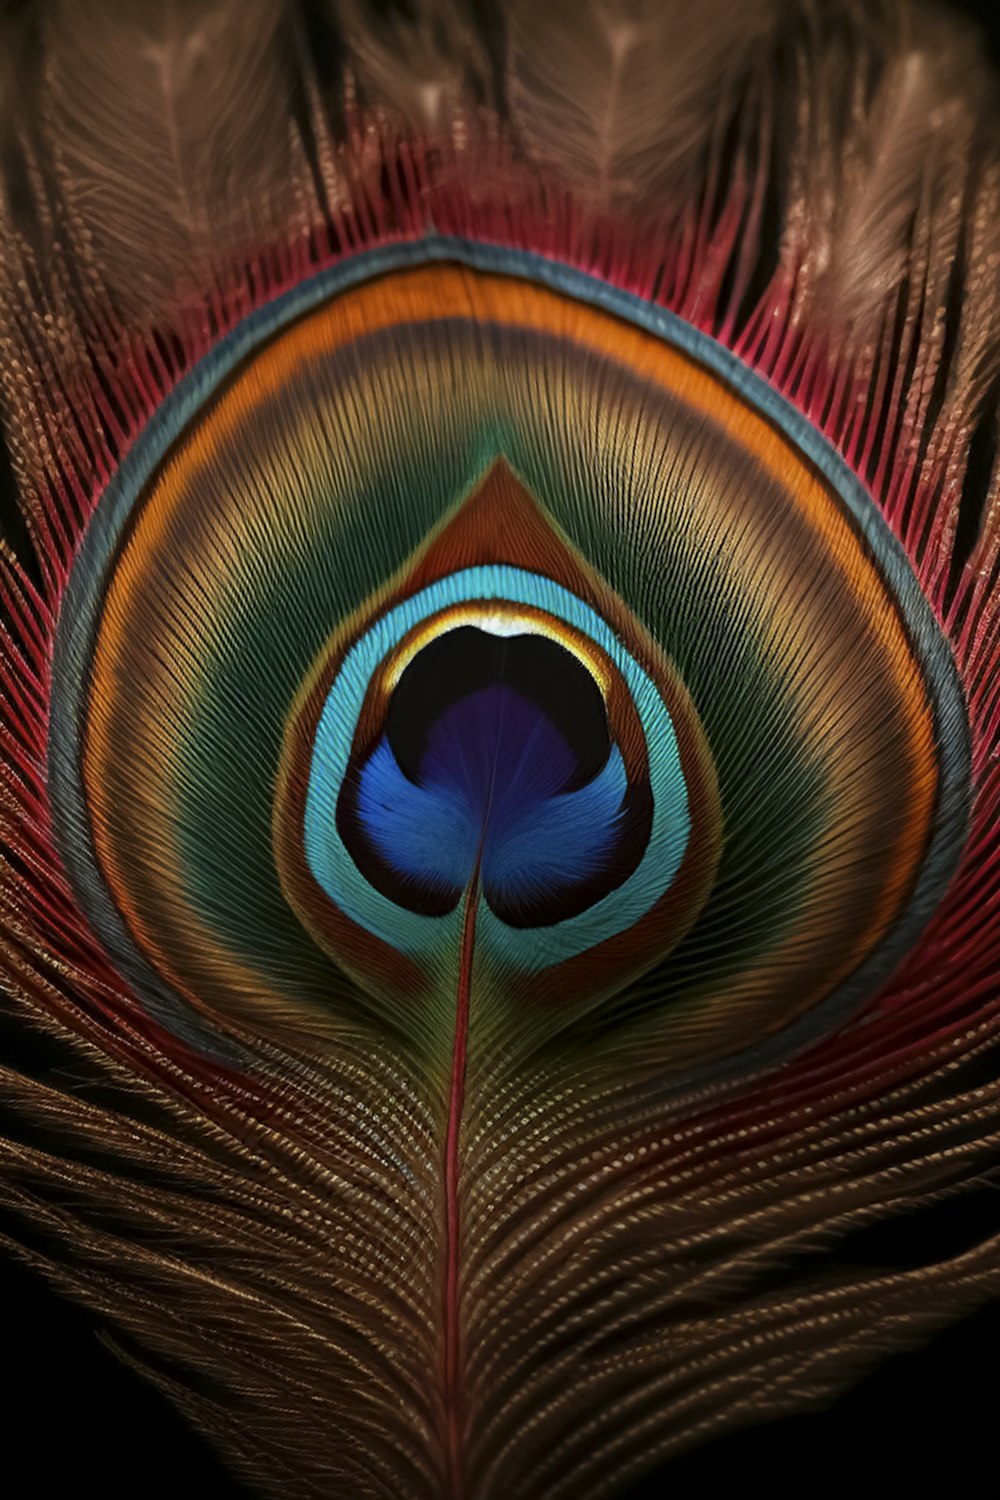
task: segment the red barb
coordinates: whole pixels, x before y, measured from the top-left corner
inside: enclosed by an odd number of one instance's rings
[[[446,1230],[445,1268],[443,1302],[445,1438],[448,1500],[459,1500],[464,1492],[462,1447],[464,1430],[463,1366],[460,1321],[460,1257],[461,1247],[460,1180],[461,1168],[460,1139],[464,1100],[472,972],[479,889],[479,863],[478,859],[466,896],[457,989],[455,1027],[444,1165]]]

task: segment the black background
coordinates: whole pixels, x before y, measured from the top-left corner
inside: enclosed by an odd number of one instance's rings
[[[845,1395],[821,1408],[740,1430],[684,1454],[626,1492],[623,1500],[667,1494],[676,1499],[757,1489],[776,1500],[823,1495],[1000,1495],[995,1434],[1000,1393],[996,1354],[1000,1345],[1000,1306],[990,1306],[916,1350],[888,1358]],[[157,1500],[205,1493],[217,1500],[251,1500],[167,1403],[99,1343],[91,1320],[53,1295],[37,1277],[10,1261],[0,1260],[2,1352],[3,1489],[14,1500],[91,1491],[105,1500]],[[974,13],[984,26],[984,45],[1000,65],[1000,0],[967,0],[950,8]],[[1000,1190],[980,1195],[962,1230],[967,1242],[1000,1227]],[[954,1246],[954,1225],[941,1216],[921,1221],[921,1259],[933,1260],[937,1235],[944,1255]],[[898,1242],[887,1242],[882,1260],[889,1265],[899,1256]]]

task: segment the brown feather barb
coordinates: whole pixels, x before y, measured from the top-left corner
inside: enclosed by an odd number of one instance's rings
[[[901,0],[591,0],[374,4],[367,0],[43,0],[4,15],[0,51],[0,392],[23,522],[0,557],[0,972],[7,1053],[0,1055],[0,1243],[88,1310],[123,1358],[158,1386],[255,1492],[288,1500],[610,1500],[670,1456],[743,1422],[805,1407],[1000,1292],[1000,1234],[889,1271],[850,1253],[868,1234],[967,1199],[993,1179],[1000,1115],[1000,472],[978,458],[995,424],[1000,366],[1000,119],[979,38],[946,11]]]

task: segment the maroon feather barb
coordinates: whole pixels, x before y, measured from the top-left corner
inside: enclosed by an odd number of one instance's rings
[[[994,1172],[1000,1124],[1000,474],[968,475],[972,435],[995,422],[1000,358],[1000,153],[994,83],[965,29],[929,8],[899,4],[713,4],[693,21],[682,4],[505,5],[476,27],[458,0],[419,7],[416,20],[377,21],[360,2],[303,11],[268,1],[168,6],[50,0],[6,27],[0,292],[3,412],[31,546],[0,558],[0,958],[5,1010],[34,1061],[1,1068],[0,1201],[13,1228],[3,1243],[98,1317],[124,1355],[162,1389],[262,1495],[529,1499],[612,1495],[668,1454],[735,1423],[827,1395],[885,1351],[918,1339],[1000,1290],[998,1237],[900,1272],[848,1266],[835,1251],[855,1231],[971,1191]],[[955,655],[971,724],[973,807],[962,865],[918,942],[860,1015],[773,1069],[664,1091],[625,1068],[488,1067],[466,1052],[479,863],[465,906],[453,1049],[444,1075],[359,1024],[319,1036],[228,1022],[222,1051],[178,1035],[113,961],[85,916],[54,834],[49,753],[54,642],[89,517],[167,395],[249,313],[318,272],[378,245],[417,242],[432,232],[536,252],[663,306],[727,346],[797,406],[862,479],[902,545]]]

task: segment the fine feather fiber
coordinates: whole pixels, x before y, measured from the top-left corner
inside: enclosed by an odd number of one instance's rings
[[[0,979],[7,1054],[0,1054],[0,1233],[4,1247],[89,1311],[120,1356],[168,1396],[252,1493],[292,1500],[612,1500],[673,1455],[742,1423],[810,1407],[1000,1292],[1000,1239],[986,1232],[890,1271],[850,1249],[917,1212],[947,1214],[992,1179],[1000,1127],[1000,478],[992,445],[1000,385],[1000,121],[980,38],[950,12],[912,0],[592,0],[580,5],[521,0],[43,0],[3,11],[0,35],[0,398],[22,520],[0,555]],[[517,767],[500,792],[483,742],[493,714]]]
[[[39,122],[53,144],[52,172],[70,224],[95,261],[113,274],[128,313],[164,289],[183,285],[219,256],[287,223],[295,208],[288,194],[296,147],[288,115],[293,45],[280,9],[268,3],[236,6],[183,1],[161,7],[140,6],[124,4],[58,4],[45,19],[40,40],[43,56]]]

